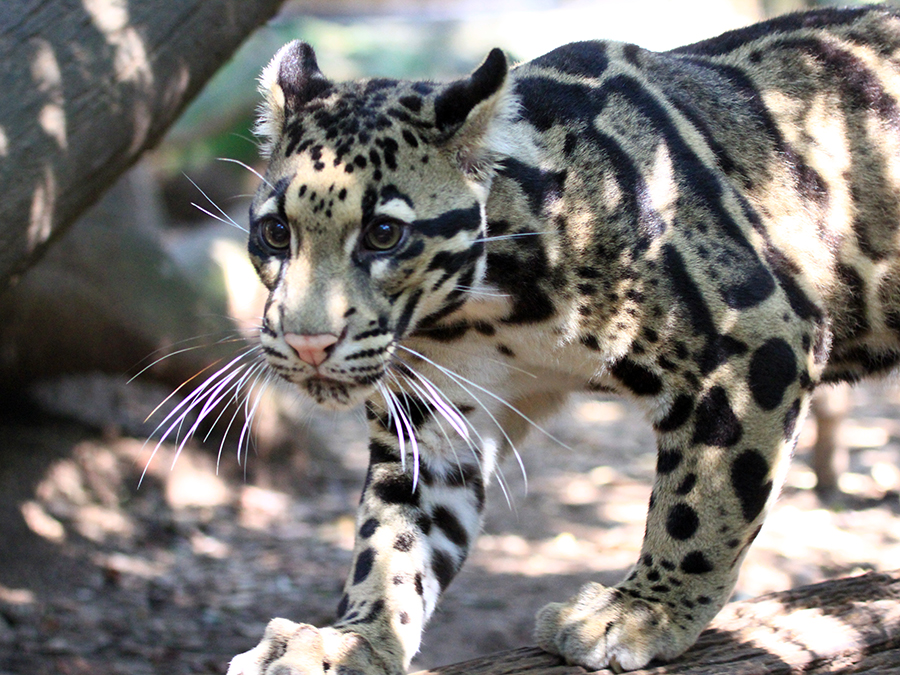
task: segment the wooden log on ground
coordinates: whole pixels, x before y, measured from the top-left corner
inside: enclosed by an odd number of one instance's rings
[[[632,672],[636,675],[804,675],[836,674],[895,675],[900,672],[900,574],[900,570],[889,573],[873,573],[812,585],[728,605],[701,636],[697,644],[677,660]],[[536,648],[524,648],[419,673],[431,675],[584,675],[584,668],[563,665],[559,659]]]

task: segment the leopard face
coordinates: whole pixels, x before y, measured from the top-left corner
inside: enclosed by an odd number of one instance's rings
[[[333,407],[353,406],[366,398],[402,359],[395,346],[419,327],[428,326],[459,309],[482,280],[485,266],[485,201],[491,173],[490,156],[481,143],[489,130],[464,121],[447,100],[460,94],[426,82],[407,85],[381,80],[343,84],[331,84],[319,73],[311,50],[286,58],[280,53],[262,78],[268,104],[262,132],[275,138],[269,150],[272,161],[252,204],[249,249],[255,267],[269,291],[261,333],[262,346],[273,372],[306,390],[317,403]],[[507,65],[502,57],[493,64],[492,78],[470,90],[471,108],[501,106]],[[307,78],[302,83],[290,79],[301,60]]]

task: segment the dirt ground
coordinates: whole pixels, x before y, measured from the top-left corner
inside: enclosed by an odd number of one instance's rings
[[[246,470],[235,462],[233,440],[227,443],[217,474],[215,450],[189,443],[171,468],[176,448],[163,444],[138,488],[152,445],[109,424],[101,431],[24,407],[0,419],[0,675],[118,675],[224,673],[229,657],[256,644],[269,617],[283,616],[321,625],[332,619],[352,548],[353,514],[366,465],[365,432],[360,415],[304,414],[305,422],[286,447],[250,457]],[[615,584],[638,554],[654,461],[652,435],[637,411],[616,400],[579,397],[547,426],[570,450],[535,432],[522,448],[528,488],[515,462],[504,466],[505,490],[492,486],[485,531],[432,621],[413,669],[427,668],[529,643],[533,614],[543,603],[568,597],[588,578]],[[783,494],[742,570],[737,599],[865,570],[900,569],[900,394],[886,385],[858,389],[841,437],[851,448],[849,469],[840,480],[845,496],[830,504],[821,503],[812,491],[813,477],[805,463],[814,430],[808,422]]]

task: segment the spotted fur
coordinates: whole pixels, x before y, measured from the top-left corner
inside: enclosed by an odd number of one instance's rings
[[[446,84],[384,80],[334,83],[319,71],[311,47],[295,41],[281,50],[261,78],[266,100],[260,126],[271,163],[251,209],[250,253],[270,294],[260,337],[271,369],[327,406],[343,407],[366,401],[372,458],[358,514],[354,561],[333,628],[321,629],[274,621],[259,647],[234,659],[230,673],[322,672],[336,665],[367,674],[402,673],[418,648],[422,629],[477,536],[492,470],[535,421],[553,411],[572,390],[614,391],[639,401],[657,434],[658,462],[640,561],[615,589],[589,584],[567,603],[546,606],[538,615],[536,637],[543,647],[587,668],[637,669],[654,658],[673,658],[688,648],[729,597],[740,564],[781,484],[814,386],[890,371],[900,359],[900,19],[894,10],[865,8],[790,15],[663,54],[613,42],[573,43],[511,70],[498,49],[469,77]]]

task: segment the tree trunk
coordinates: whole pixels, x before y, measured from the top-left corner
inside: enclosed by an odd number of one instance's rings
[[[691,649],[672,663],[633,671],[632,675],[788,675],[850,674],[883,675],[900,673],[900,571],[883,574],[873,573],[804,587],[727,605]],[[496,654],[485,658],[423,672],[417,675],[581,675],[588,672],[581,668],[562,665],[559,659],[536,648],[526,648]]]
[[[274,14],[282,0],[5,0],[0,3],[0,189],[0,293],[37,259],[48,244],[102,194],[147,149],[154,145],[200,88],[231,55],[248,34]]]

